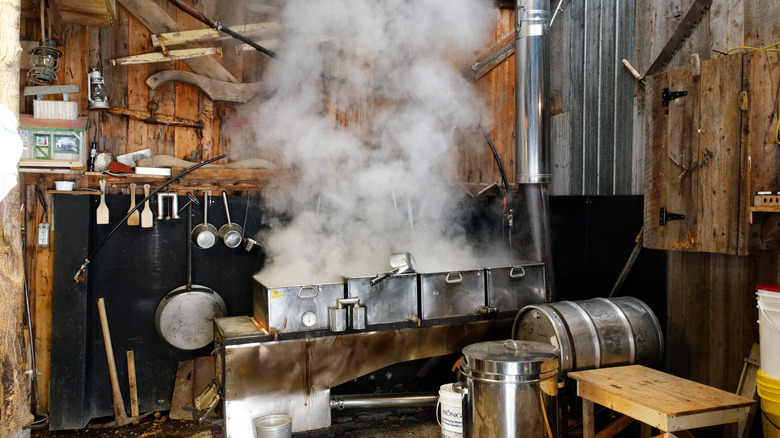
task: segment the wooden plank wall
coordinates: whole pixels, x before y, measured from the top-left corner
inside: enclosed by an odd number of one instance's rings
[[[667,268],[668,288],[666,369],[675,374],[731,391],[736,389],[744,358],[749,354],[752,343],[758,341],[757,318],[754,293],[757,283],[780,283],[780,260],[777,255],[764,255],[744,257],[702,253],[688,253],[669,251]],[[668,68],[689,65],[691,53],[698,53],[703,61],[715,56],[713,50],[724,51],[740,45],[761,47],[780,40],[780,3],[751,0],[736,2],[714,0],[713,5],[705,18],[677,53]],[[694,0],[641,0],[636,2],[635,42],[636,52],[632,62],[642,74],[648,68]],[[644,138],[644,89],[637,85],[633,127],[635,140]]]

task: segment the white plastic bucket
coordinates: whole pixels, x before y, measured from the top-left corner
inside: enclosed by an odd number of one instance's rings
[[[439,399],[437,405],[437,419],[442,430],[442,438],[461,438],[463,429],[462,400],[462,393],[456,391],[454,384],[449,383],[441,386],[439,392]]]
[[[757,297],[759,318],[760,341],[761,367],[765,374],[772,379],[780,379],[780,351],[777,347],[780,343],[780,285],[758,285]]]

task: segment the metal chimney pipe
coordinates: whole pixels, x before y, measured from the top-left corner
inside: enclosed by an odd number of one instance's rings
[[[516,181],[521,184],[551,183],[550,161],[549,102],[549,55],[548,34],[550,26],[550,0],[517,0],[516,9],[516,30],[515,34],[516,62],[516,88],[515,92],[516,130]]]

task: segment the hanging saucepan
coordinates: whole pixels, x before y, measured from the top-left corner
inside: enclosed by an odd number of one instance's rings
[[[243,230],[241,226],[231,221],[228,203],[226,193],[223,191],[222,195],[227,219],[227,223],[220,228],[218,233],[219,237],[225,245],[230,248],[235,248],[242,244],[243,236]]]
[[[202,249],[207,249],[212,247],[216,241],[217,235],[217,231],[216,227],[208,223],[208,194],[207,191],[204,195],[204,222],[194,227],[191,233],[192,242]]]

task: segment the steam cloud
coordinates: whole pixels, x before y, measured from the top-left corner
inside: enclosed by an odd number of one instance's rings
[[[270,231],[259,236],[269,257],[260,278],[268,286],[341,281],[340,276],[365,276],[388,270],[390,253],[410,251],[416,259],[418,272],[431,272],[458,269],[474,258],[461,231],[453,225],[454,210],[465,191],[458,185],[456,143],[463,130],[476,128],[485,114],[484,103],[457,70],[489,42],[495,11],[490,2],[475,0],[286,0],[280,19],[286,43],[278,52],[281,61],[271,61],[263,77],[277,92],[253,110],[257,147],[280,158],[282,166],[293,169],[299,177],[297,184],[287,184],[267,195],[267,207],[290,219],[274,222]],[[324,43],[300,43],[327,36]],[[334,119],[347,119],[346,128]],[[328,114],[328,108],[337,108],[336,114]]]

